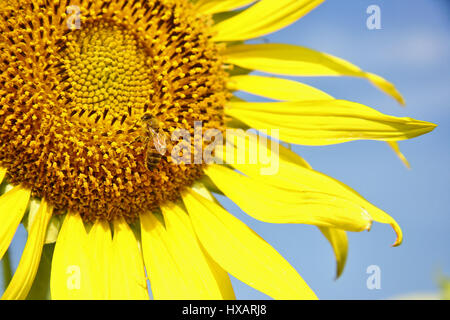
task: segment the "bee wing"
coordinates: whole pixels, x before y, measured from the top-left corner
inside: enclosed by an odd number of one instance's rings
[[[166,139],[166,135],[162,133],[158,133],[158,134],[153,135],[153,144],[157,152],[163,155],[166,153],[167,148]]]

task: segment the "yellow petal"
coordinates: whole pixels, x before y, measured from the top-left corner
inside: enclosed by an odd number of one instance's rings
[[[272,143],[278,145],[277,147],[276,147],[279,153],[280,159],[284,161],[290,162],[294,164],[299,165],[306,168],[312,169],[312,168],[308,162],[299,155],[296,153],[273,140],[268,140],[267,147],[266,147],[269,151]]]
[[[140,215],[141,231],[141,237],[143,254],[145,266],[148,274],[154,299],[162,300],[179,299],[187,298],[189,295],[189,288],[188,279],[183,279],[181,270],[172,257],[168,248],[166,231],[163,226],[151,212]]]
[[[262,103],[230,102],[226,111],[227,115],[234,117],[252,127],[258,129],[280,129],[280,139],[290,143],[306,145],[328,145],[357,140],[369,140],[398,141],[413,138],[432,131],[437,125],[431,123],[410,118],[389,116],[361,104],[343,100],[322,100],[318,101],[284,102]]]
[[[266,149],[266,153],[273,153],[270,150],[272,144],[277,144],[273,141],[267,145],[263,144],[253,135],[242,132],[236,131],[232,140],[227,134],[227,146],[225,150],[226,154],[216,153],[216,155],[226,163],[227,158],[232,160],[228,163],[241,172],[246,175],[265,184],[270,184],[279,188],[283,188],[302,191],[317,191],[335,195],[340,198],[346,198],[354,202],[364,208],[375,221],[382,223],[387,223],[391,225],[397,234],[397,239],[393,246],[399,245],[402,241],[402,233],[401,229],[395,220],[386,213],[366,200],[354,190],[337,180],[314,170],[299,156],[279,145],[280,154],[279,161],[279,169],[276,174],[261,176],[261,168],[265,168],[266,164],[258,162],[256,164],[244,163],[238,163],[236,155],[251,150]]]
[[[405,105],[405,101],[403,97],[392,83],[389,82],[380,76],[372,73],[366,72],[365,71],[365,76],[371,83],[390,96],[394,98],[398,102],[402,105]]]
[[[219,189],[245,212],[256,219],[271,223],[295,223],[338,228],[350,231],[361,231],[370,229],[372,220],[364,208],[344,198],[339,198],[334,195],[316,191],[294,190],[283,189],[264,183],[260,180],[255,180],[240,174],[223,166],[217,165],[211,165],[204,171]]]
[[[402,152],[401,151],[399,146],[397,142],[387,142],[388,144],[394,151],[398,157],[404,164],[409,170],[411,167],[409,162]]]
[[[30,190],[23,187],[20,184],[1,196],[0,197],[0,260],[8,248],[13,238],[17,228],[27,208],[31,192]]]
[[[305,84],[294,81],[273,77],[267,77],[251,75],[244,75],[242,76],[235,76],[230,78],[228,84],[228,89],[233,90],[241,90],[253,94],[276,100],[285,101],[319,100],[333,99],[330,95],[320,90]]]
[[[333,249],[336,258],[337,268],[336,278],[338,278],[342,273],[346,263],[348,243],[345,231],[337,229],[324,227],[319,227],[319,229],[324,235],[330,243]],[[279,150],[279,154],[281,161],[291,163],[312,170],[312,167],[301,157],[296,153],[272,140],[268,140],[267,149],[270,150],[272,144],[276,144],[276,150]],[[237,153],[233,144],[233,141],[229,142],[230,149],[229,147],[226,151],[236,154]],[[260,149],[258,142],[253,139],[248,139],[247,143],[258,144],[257,148]],[[248,173],[246,169],[241,165],[240,167],[242,171]],[[251,147],[245,147],[247,151],[252,148],[256,150],[255,146]],[[301,186],[296,186],[294,190],[301,190]],[[242,144],[237,143],[237,145],[242,146]],[[233,156],[229,158],[233,160]],[[280,185],[276,183],[273,185]],[[257,166],[253,166],[254,169]]]
[[[210,268],[213,273],[216,280],[221,291],[223,301],[224,300],[234,300],[236,299],[234,291],[231,282],[230,278],[227,272],[213,260],[205,249],[201,247],[203,253]]]
[[[394,230],[397,236],[397,237],[393,245],[392,244],[393,247],[398,246],[402,243],[403,239],[403,233],[400,227],[396,221],[390,216],[386,213],[379,209],[374,206],[373,206],[371,211],[371,215],[375,221],[382,223],[389,224]],[[351,191],[353,190],[348,190]]]
[[[256,1],[257,0],[199,0],[196,4],[196,11],[205,14],[213,14],[221,12],[230,11],[246,6]]]
[[[214,37],[214,41],[230,41],[245,40],[260,37],[279,30],[291,24],[305,15],[322,3],[325,0],[261,0],[241,13],[231,18],[219,23],[215,27],[217,33]]]
[[[282,163],[286,162],[306,168],[312,169],[309,163],[299,155],[276,141],[271,139],[262,138],[252,132],[233,128],[228,128],[226,133],[226,144],[224,148],[216,150],[215,155],[219,162],[229,164],[239,169],[247,170],[252,169],[252,176],[257,176],[261,175],[261,169],[268,165],[269,160],[281,160]],[[239,161],[244,157],[249,161]],[[267,176],[270,180],[272,174]]]
[[[205,198],[194,191],[188,190],[183,196],[183,200],[187,208],[197,235],[204,248],[219,265],[235,277],[256,289],[276,299],[316,299],[315,294],[287,261],[283,259],[279,253],[243,223],[231,215],[217,204]]]
[[[4,293],[1,299],[5,299],[9,300],[14,299],[22,300],[26,298],[31,287],[38,269],[44,243],[48,223],[52,215],[53,208],[44,200],[42,200],[34,222],[33,223],[30,229],[28,237],[21,259],[12,279]]]
[[[179,256],[178,260],[185,261],[196,261],[193,264],[189,263],[184,263],[183,271],[187,277],[194,279],[199,288],[197,290],[207,299],[235,299],[234,293],[229,276],[206,255],[199,244],[190,220],[185,211],[177,205],[173,204],[169,204],[161,207],[164,217],[168,237],[171,238],[172,252],[176,252],[177,256]],[[194,287],[191,291],[194,292]]]
[[[5,168],[0,167],[0,183],[2,183],[4,178],[5,178],[6,172],[7,174],[7,169]]]
[[[257,70],[280,75],[301,76],[349,76],[365,78],[387,94],[396,99],[399,103],[404,104],[404,99],[392,84],[381,77],[371,73],[365,72],[358,67],[344,60],[331,55],[303,47],[285,44],[243,44],[229,47],[224,54],[226,57],[226,62],[232,64],[248,69]]]
[[[116,219],[114,222],[114,235],[112,245],[112,261],[111,265],[110,298],[114,300],[148,300],[149,296],[142,255],[138,242],[133,232],[126,221],[122,219]]]
[[[193,273],[185,270],[186,267],[192,270],[196,263],[193,259],[183,260],[179,250],[175,249],[174,241],[168,234],[162,223],[151,213],[141,215],[141,233],[145,266],[149,275],[153,296],[157,300],[169,300],[173,299],[177,300],[188,299],[207,299],[207,293],[202,285],[201,279],[188,277]]]
[[[348,240],[346,232],[342,230],[332,228],[328,228],[320,227],[319,229],[329,242],[333,249],[335,256],[337,265],[336,270],[336,278],[340,277],[344,269],[346,263],[348,252]]]
[[[94,281],[91,274],[89,256],[87,251],[89,246],[88,237],[82,219],[78,214],[68,213],[65,218],[57,239],[53,255],[51,271],[50,286],[52,299],[56,300],[93,299],[93,292],[91,279]]]
[[[86,248],[89,260],[90,274],[92,280],[93,299],[105,300],[110,298],[110,283],[111,279],[110,266],[113,261],[112,256],[112,240],[109,222],[97,220],[92,227],[88,235],[88,239],[87,241],[88,245]]]
[[[45,244],[55,243],[57,239],[59,231],[61,227],[61,223],[60,216],[53,216],[50,221],[48,226],[45,240]]]

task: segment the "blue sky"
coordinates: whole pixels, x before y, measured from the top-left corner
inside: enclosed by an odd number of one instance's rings
[[[295,147],[295,151],[307,159],[314,168],[346,183],[358,191],[367,199],[392,215],[403,228],[405,239],[401,247],[391,248],[396,236],[388,225],[375,224],[370,232],[349,234],[350,245],[348,262],[342,278],[334,281],[335,263],[331,248],[315,227],[300,225],[276,225],[259,222],[246,215],[230,201],[223,201],[224,205],[277,249],[299,272],[321,299],[384,299],[415,292],[428,292],[438,290],[433,278],[438,268],[450,275],[449,189],[450,173],[448,166],[450,159],[448,139],[450,135],[450,63],[450,6],[446,0],[345,0],[328,0],[316,10],[293,25],[266,38],[271,42],[281,42],[305,46],[332,54],[348,60],[368,71],[375,72],[395,83],[406,99],[407,107],[403,108],[364,80],[347,78],[307,78],[299,80],[317,87],[338,98],[360,102],[392,115],[407,116],[436,123],[440,126],[430,134],[399,144],[411,163],[413,169],[407,170],[386,145],[380,142],[362,141],[324,147]],[[382,30],[371,30],[366,27],[367,7],[374,4],[381,7]],[[233,278],[237,299],[265,299],[269,298]],[[372,264],[381,268],[381,290],[368,290],[366,286],[367,275],[366,270]],[[13,265],[17,266],[26,234],[21,228],[16,235],[12,252]]]

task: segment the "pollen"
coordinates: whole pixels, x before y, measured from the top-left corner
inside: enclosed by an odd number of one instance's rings
[[[159,126],[160,131],[169,137],[177,129],[185,129],[194,137],[194,122],[201,121],[204,130],[211,128],[224,129],[224,105],[229,97],[225,84],[227,75],[222,69],[221,48],[213,43],[209,18],[196,14],[188,0],[123,1],[119,0],[103,1],[10,1],[3,5],[0,15],[0,164],[8,170],[9,183],[27,185],[36,197],[45,197],[60,213],[68,211],[78,212],[87,222],[101,219],[110,220],[120,217],[133,220],[143,212],[155,209],[166,201],[173,201],[180,197],[180,192],[202,176],[204,164],[174,164],[169,156],[176,141],[169,140],[168,151],[153,168],[146,164],[147,145],[142,120],[144,114],[151,114]]]

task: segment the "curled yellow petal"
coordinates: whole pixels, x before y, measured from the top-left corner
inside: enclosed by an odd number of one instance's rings
[[[15,187],[0,197],[0,259],[2,258],[9,246],[13,238],[17,228],[23,216],[28,205],[29,199],[32,191],[20,185]]]
[[[348,242],[346,232],[338,229],[325,227],[318,227],[332,247],[336,258],[336,264],[337,268],[336,273],[336,279],[342,274],[346,262],[348,251]],[[267,146],[263,147],[259,145],[259,141],[255,141],[254,136],[247,136],[246,139],[247,147],[243,148],[247,150],[260,148],[271,150],[272,145],[277,146],[273,149],[278,150],[279,156],[282,162],[287,162],[312,170],[312,167],[300,156],[296,153],[272,140],[267,140]],[[228,141],[226,152],[232,154],[228,159],[234,159],[233,163],[237,163],[235,157],[238,153],[236,149],[243,146],[243,144],[239,142],[234,145],[235,141]],[[244,167],[251,167],[261,170],[261,163],[254,165],[238,165],[239,168],[248,174],[249,172]],[[301,190],[302,186],[295,186],[294,190]],[[240,135],[241,140],[246,135]],[[252,143],[253,147],[247,145]],[[225,156],[220,159],[225,159]],[[273,185],[280,185],[276,183]]]
[[[91,274],[90,261],[90,257],[88,253],[88,237],[82,219],[78,214],[68,213],[65,218],[58,236],[55,246],[52,262],[50,282],[51,297],[55,300],[81,300],[94,298],[92,285],[95,280]]]
[[[372,221],[371,217],[364,208],[344,198],[340,198],[333,194],[329,194],[317,191],[279,188],[269,184],[265,184],[260,180],[254,180],[220,165],[210,165],[205,172],[219,189],[245,212],[256,219],[271,223],[295,223],[338,228],[350,231],[361,231],[370,229]]]
[[[196,10],[204,14],[213,14],[223,12],[230,11],[249,5],[257,0],[199,0],[196,4]]]
[[[285,101],[319,100],[334,99],[330,95],[318,89],[302,83],[290,80],[273,77],[268,77],[252,75],[244,75],[240,76],[236,76],[229,78],[228,87],[231,90],[241,90],[253,94],[276,100]]]
[[[215,27],[217,33],[214,37],[214,41],[230,41],[245,40],[260,37],[279,30],[291,24],[305,15],[322,3],[325,0],[262,0],[237,15],[222,22],[218,23]]]
[[[346,232],[343,230],[332,228],[319,227],[319,229],[325,237],[329,242],[334,252],[336,260],[336,278],[340,277],[344,269],[346,263],[348,252],[348,240]]]
[[[216,152],[216,156],[224,162],[229,164],[244,174],[258,181],[263,184],[269,184],[275,187],[301,191],[317,191],[329,194],[334,194],[339,198],[347,199],[354,202],[362,207],[367,211],[374,221],[390,224],[397,234],[397,239],[393,246],[399,245],[402,241],[402,230],[396,221],[386,213],[366,200],[354,190],[343,183],[333,178],[312,169],[301,157],[279,145],[274,140],[267,144],[263,143],[253,134],[249,134],[242,131],[235,131],[232,140],[227,134],[227,144],[224,153]],[[276,151],[274,159],[279,159],[279,167],[276,173],[271,175],[261,175],[261,169],[265,168],[267,164],[258,161],[253,164],[246,162],[238,162],[238,155],[249,151],[262,149],[272,157],[275,153],[272,149],[272,145],[278,146],[274,150],[280,150],[280,158],[276,157]]]
[[[12,300],[13,299],[22,300],[26,298],[31,287],[38,269],[44,243],[48,223],[52,215],[53,209],[43,198],[40,205],[34,221],[30,229],[28,237],[21,259],[12,279],[4,293],[2,299]]]
[[[432,131],[436,126],[435,124],[406,117],[399,117],[389,116],[361,104],[343,100],[321,100],[316,101],[281,102],[265,103],[231,102],[226,110],[227,114],[239,120],[256,129],[279,129],[280,139],[290,143],[306,145],[328,145],[357,140],[369,140],[396,141],[410,139]]]
[[[202,245],[214,260],[225,270],[237,278],[258,290],[276,299],[316,299],[315,294],[287,261],[282,258],[271,246],[244,224],[227,212],[219,205],[205,198],[193,190],[188,190],[182,197],[190,216],[196,233]]]
[[[401,151],[399,146],[397,142],[389,141],[391,142],[387,142],[388,144],[407,168],[410,169],[411,167],[409,162],[405,156]]]
[[[404,99],[393,85],[381,77],[374,74],[363,71],[358,67],[340,58],[324,53],[307,48],[293,45],[283,44],[242,44],[228,47],[224,54],[228,63],[252,70],[257,70],[280,75],[301,76],[347,76],[358,77],[367,79],[380,89],[397,100],[399,103],[404,104]]]
[[[133,232],[125,220],[122,218],[114,220],[114,235],[112,245],[112,262],[110,266],[111,270],[110,289],[110,298],[114,300],[148,300],[149,297],[142,255],[138,242]]]
[[[373,210],[371,211],[371,215],[375,221],[382,223],[389,224],[394,230],[397,236],[396,240],[392,246],[394,247],[398,246],[402,243],[403,239],[403,234],[402,230],[396,221],[390,216],[386,213],[379,209],[373,206]]]
[[[395,87],[394,85],[378,75],[372,73],[366,72],[365,77],[374,85],[384,92],[392,97],[396,100],[402,105],[405,105],[405,101],[403,97]]]

